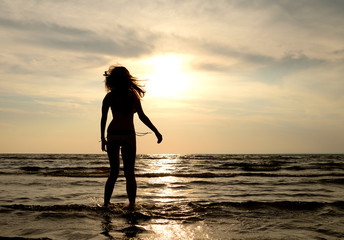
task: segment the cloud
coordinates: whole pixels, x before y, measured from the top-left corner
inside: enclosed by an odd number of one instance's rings
[[[316,68],[328,63],[327,61],[320,59],[312,59],[302,54],[294,54],[290,55],[287,55],[280,59],[276,59],[270,63],[266,65],[254,72],[251,76],[253,81],[261,81],[267,83],[280,83],[284,80],[286,76],[310,69],[311,68]]]
[[[155,36],[149,33],[141,33],[132,29],[126,28],[120,25],[116,25],[113,31],[105,35],[103,34],[99,34],[91,30],[78,28],[69,26],[63,26],[56,23],[49,23],[33,21],[17,20],[0,18],[0,26],[5,29],[8,35],[14,34],[15,41],[19,44],[27,44],[39,48],[44,47],[56,50],[60,50],[73,51],[87,53],[93,53],[109,55],[121,57],[138,57],[142,55],[150,53],[153,49],[153,45],[150,43],[154,42]]]
[[[0,112],[5,113],[10,113],[25,114],[32,114],[32,112],[29,112],[31,111],[15,108],[6,108],[0,107]]]
[[[311,58],[302,53],[287,53],[281,57],[273,57],[266,54],[262,54],[246,51],[248,50],[237,50],[228,45],[223,45],[212,42],[208,42],[206,43],[200,43],[205,54],[209,56],[208,58],[200,58],[195,61],[192,66],[196,69],[207,71],[228,72],[226,73],[241,72],[245,72],[245,76],[250,76],[250,81],[262,81],[268,83],[278,83],[282,81],[285,76],[299,72],[311,68],[315,68],[332,62],[330,60],[324,59]]]
[[[226,58],[239,59],[246,62],[258,64],[265,64],[273,62],[273,58],[267,55],[257,54],[243,50],[239,50],[234,48],[229,44],[227,45],[223,45],[216,42],[203,42],[205,43],[201,43],[201,48],[205,50],[207,52],[211,54],[226,57]]]

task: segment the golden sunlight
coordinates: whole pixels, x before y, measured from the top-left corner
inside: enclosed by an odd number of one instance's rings
[[[152,73],[145,76],[146,80],[147,78],[146,88],[150,95],[156,97],[161,97],[176,98],[180,97],[185,93],[188,88],[189,84],[189,80],[187,74],[184,70],[185,58],[181,56],[169,54],[171,55],[167,55],[157,56],[153,58],[146,60],[146,62],[152,69]]]

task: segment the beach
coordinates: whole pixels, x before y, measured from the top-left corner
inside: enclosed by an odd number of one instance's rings
[[[126,208],[128,202],[125,190],[125,180],[122,169],[111,200],[111,205],[107,208],[102,208],[104,185],[109,172],[107,156],[103,154],[0,154],[1,161],[0,174],[1,181],[0,202],[0,237],[6,238],[47,239],[339,239],[344,238],[344,154],[262,154],[258,155],[212,154],[189,155],[167,154],[155,154],[137,155],[136,172],[138,188],[137,207],[133,212]]]

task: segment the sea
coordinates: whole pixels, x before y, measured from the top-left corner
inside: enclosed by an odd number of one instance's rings
[[[122,167],[112,198],[110,207],[106,208],[102,207],[105,182],[109,173],[109,162],[106,154],[0,154],[0,239],[174,239],[340,239],[344,239],[344,155],[340,154],[217,154],[191,154],[187,155],[169,154],[155,154],[137,155],[136,161],[137,195],[137,206],[135,210],[129,210]]]

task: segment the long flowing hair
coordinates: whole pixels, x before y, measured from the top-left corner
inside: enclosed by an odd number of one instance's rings
[[[145,91],[142,86],[138,83],[139,80],[132,76],[129,72],[124,66],[119,66],[114,65],[110,66],[108,71],[105,71],[104,76],[106,77],[105,80],[105,86],[108,92],[109,91],[117,90],[124,93],[126,92],[130,93],[130,92],[134,93],[137,98],[139,99],[143,97],[145,93]]]

